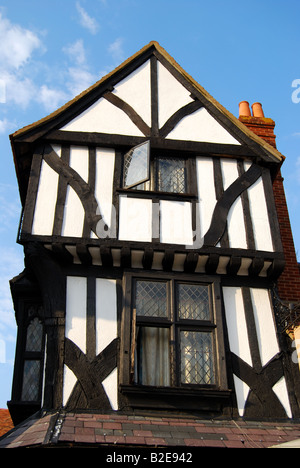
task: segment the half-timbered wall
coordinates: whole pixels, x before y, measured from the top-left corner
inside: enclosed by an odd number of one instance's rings
[[[140,192],[137,198],[132,192],[119,194],[115,205],[116,191],[121,185],[114,186],[115,150],[111,148],[93,148],[76,146],[64,147],[64,160],[79,176],[83,186],[82,195],[66,182],[61,161],[62,147],[53,145],[55,164],[50,165],[47,161],[48,155],[41,160],[39,176],[36,181],[36,199],[32,222],[31,235],[50,237],[54,235],[66,238],[109,238],[124,241],[150,242],[158,236],[160,243],[184,245],[188,248],[193,248],[193,239],[196,233],[199,247],[213,223],[213,216],[218,200],[227,189],[251,168],[251,162],[242,163],[236,159],[204,157],[196,156],[197,195],[196,208],[193,215],[193,205],[191,201],[159,199],[159,193],[155,197],[155,203],[148,197],[144,197]],[[227,237],[223,244],[230,248],[250,249],[273,252],[276,232],[271,233],[268,205],[273,201],[267,198],[268,190],[268,174],[265,169],[252,185],[227,206]],[[86,223],[84,206],[81,199],[84,195],[84,183],[88,186],[93,192],[104,221],[97,224],[96,232],[92,232]],[[213,245],[220,246],[219,238],[212,238]],[[24,218],[24,225],[29,221]],[[105,224],[109,228],[104,230]]]
[[[256,417],[257,413],[269,418],[273,410],[278,417],[292,417],[297,405],[291,403],[289,385],[283,363],[269,290],[283,267],[282,249],[272,190],[271,171],[278,162],[274,155],[269,155],[232,123],[222,115],[220,109],[194,86],[192,81],[156,51],[111,76],[79,106],[64,115],[36,141],[19,239],[25,245],[37,241],[60,274],[59,285],[65,291],[61,294],[58,310],[50,311],[59,324],[64,346],[52,339],[60,353],[61,372],[60,403],[67,408],[120,409],[120,402],[127,405],[134,391],[130,386],[129,371],[133,340],[134,324],[124,322],[124,314],[132,320],[133,289],[129,288],[126,277],[133,273],[160,282],[180,282],[219,284],[212,299],[216,321],[210,324],[210,331],[216,335],[216,345],[223,353],[217,377],[222,385],[196,396],[191,388],[167,389],[179,405],[176,392],[192,396],[194,410],[203,396],[203,409],[226,413],[235,400],[239,416]],[[186,175],[186,189],[161,192],[154,183],[155,158],[184,159]],[[147,142],[150,149],[150,160],[147,179],[136,185],[124,184],[124,156]],[[170,311],[176,302],[174,289],[172,299],[169,289]],[[45,374],[45,392],[51,385],[52,379]],[[43,295],[48,300],[46,283],[41,282]],[[147,404],[142,390],[138,404]],[[39,260],[31,268],[40,274]],[[54,292],[57,279],[50,284]]]
[[[223,294],[230,349],[234,356],[234,380],[239,414],[243,417],[247,400],[250,392],[264,402],[271,416],[273,401],[271,390],[275,393],[285,410],[286,416],[291,417],[291,410],[286,382],[281,365],[276,361],[280,352],[269,291],[265,289],[236,286],[232,287],[223,287]],[[258,377],[259,373],[271,383],[269,389],[263,389],[258,383]],[[254,394],[261,391],[266,391],[265,395]]]
[[[112,279],[74,276],[67,276],[66,295],[66,314],[65,337],[73,343],[83,354],[91,362],[99,356],[106,347],[117,338],[117,302],[116,281]],[[118,406],[117,396],[118,392],[117,371],[116,366],[100,383],[103,387],[112,408],[116,410]],[[69,363],[67,361],[64,367],[63,396],[63,405],[66,406],[79,378],[72,371],[73,362]],[[89,373],[83,363],[83,371]]]

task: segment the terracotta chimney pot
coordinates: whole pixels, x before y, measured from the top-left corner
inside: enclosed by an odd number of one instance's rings
[[[264,113],[262,108],[262,104],[257,102],[258,103],[253,103],[251,107],[252,107],[253,117],[257,117],[264,118]]]
[[[239,103],[239,116],[251,116],[251,112],[250,110],[249,103],[247,101],[243,101]]]

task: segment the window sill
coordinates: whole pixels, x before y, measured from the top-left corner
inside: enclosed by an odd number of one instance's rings
[[[214,388],[204,387],[200,388],[182,387],[158,387],[135,385],[121,385],[121,391],[127,398],[130,406],[134,408],[149,408],[172,409],[189,410],[220,413],[225,405],[228,401],[231,395],[231,391]]]
[[[147,199],[157,198],[167,200],[181,200],[188,201],[197,199],[197,195],[190,193],[177,193],[169,192],[151,191],[131,189],[126,189],[120,188],[116,190],[120,194],[125,194],[131,197],[140,198],[149,198]]]

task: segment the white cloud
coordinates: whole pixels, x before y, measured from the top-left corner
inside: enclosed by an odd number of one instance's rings
[[[50,88],[46,85],[42,85],[38,91],[38,94],[35,99],[44,106],[45,110],[49,112],[56,110],[61,105],[62,101],[67,101],[68,97],[64,91],[58,89]]]
[[[33,32],[17,24],[13,24],[9,19],[3,17],[0,11],[0,41],[1,45],[0,52],[1,99],[1,103],[8,104],[14,104],[21,108],[25,109],[31,101],[39,101],[40,94],[39,87],[33,80],[33,70],[35,63],[33,60],[34,53],[39,52],[44,52],[45,48],[39,37]],[[11,125],[7,119],[2,119],[0,125],[0,133],[6,131]]]
[[[66,83],[69,90],[73,97],[76,96],[89,87],[96,81],[94,75],[86,69],[77,67],[71,67],[68,70],[69,81]]]
[[[14,122],[9,121],[9,120],[5,118],[1,120],[0,121],[0,134],[4,134],[8,132],[14,128],[16,127],[16,123]],[[1,231],[1,227],[0,229]]]
[[[36,95],[36,91],[35,86],[31,78],[26,77],[19,73],[3,72],[2,76],[6,83],[6,103],[8,104],[12,103],[15,104],[23,109],[27,107],[29,103],[33,100]]]
[[[82,65],[86,63],[86,53],[82,39],[80,39],[75,42],[63,48],[63,52],[64,52],[78,65]]]
[[[96,81],[97,81],[97,77],[91,73],[86,59],[86,51],[82,40],[80,39],[73,43],[63,48],[63,52],[65,52],[71,62],[71,66],[67,68],[66,79],[66,85],[68,90],[73,97],[79,94],[90,86]]]
[[[114,60],[118,62],[123,60],[124,59],[123,44],[123,38],[117,38],[113,43],[109,45],[108,50],[108,51],[112,56]]]
[[[96,34],[98,32],[99,26],[96,20],[88,15],[88,14],[78,1],[76,3],[76,8],[79,14],[80,18],[80,24],[85,28],[92,34]]]
[[[0,58],[1,68],[16,70],[25,65],[29,60],[33,52],[38,49],[41,50],[45,50],[40,40],[36,34],[31,31],[20,26],[12,23],[0,13],[0,41],[1,45],[0,52]]]

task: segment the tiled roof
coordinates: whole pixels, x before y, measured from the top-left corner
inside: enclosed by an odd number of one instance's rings
[[[13,423],[8,409],[0,409],[0,436],[4,435],[14,427],[14,425]]]
[[[58,412],[34,417],[26,421],[8,434],[0,439],[0,448],[35,447],[33,446],[72,447],[76,446],[85,447],[123,447],[131,448],[172,447],[191,448],[195,447],[242,448],[264,448],[293,441],[300,438],[300,423],[266,422],[259,422],[204,420],[186,417],[171,417],[143,415],[132,415],[117,413],[106,414],[86,413],[70,413]]]

